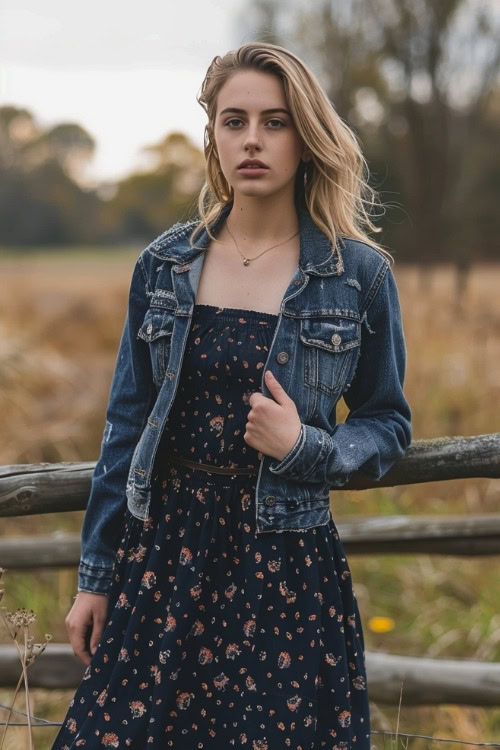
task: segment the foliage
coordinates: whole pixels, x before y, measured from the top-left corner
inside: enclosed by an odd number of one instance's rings
[[[34,643],[34,637],[30,632],[30,628],[36,619],[36,612],[21,607],[14,612],[6,611],[4,607],[0,607],[0,615],[9,636],[17,650],[21,665],[21,674],[13,695],[0,742],[0,750],[3,748],[14,706],[20,687],[24,682],[29,744],[30,750],[34,748],[31,721],[31,713],[27,670],[43,652],[51,639],[51,635],[45,633],[45,641],[41,643]],[[4,593],[4,585],[2,580],[4,569],[0,568],[0,602]]]
[[[158,143],[147,146],[143,149],[153,163],[149,169],[129,175],[114,185],[88,186],[83,173],[95,149],[94,140],[81,126],[70,123],[61,123],[44,132],[30,111],[10,106],[0,107],[0,182],[0,244],[14,246],[25,251],[35,246],[48,245],[63,247],[70,243],[115,243],[133,240],[150,241],[168,226],[185,216],[189,219],[196,204],[195,197],[201,187],[204,174],[204,156],[182,133],[170,133]]]
[[[389,249],[398,249],[400,258],[427,265],[450,261],[465,269],[479,259],[497,259],[500,248],[498,237],[500,182],[499,118],[500,96],[498,73],[500,68],[499,17],[492,3],[466,0],[325,0],[315,3],[252,0],[240,13],[241,27],[256,29],[250,38],[277,43],[300,55],[317,73],[339,115],[358,133],[373,176],[373,187],[379,190],[388,210],[381,222]]]

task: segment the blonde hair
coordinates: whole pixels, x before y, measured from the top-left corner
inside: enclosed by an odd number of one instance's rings
[[[286,100],[298,132],[311,153],[312,159],[307,165],[302,161],[297,170],[295,185],[295,201],[305,204],[313,220],[335,246],[338,233],[369,244],[393,261],[391,254],[368,237],[367,230],[374,232],[383,231],[372,223],[364,204],[371,206],[380,203],[377,193],[368,185],[369,169],[356,135],[338,115],[317,78],[302,60],[285,48],[265,42],[249,42],[221,57],[216,55],[209,66],[197,99],[207,114],[209,123],[205,126],[204,149],[206,164],[205,181],[198,198],[199,223],[189,237],[192,243],[204,227],[213,240],[210,227],[218,218],[226,205],[232,201],[232,189],[222,173],[215,148],[213,133],[219,90],[236,71],[255,70],[275,75],[282,81]]]

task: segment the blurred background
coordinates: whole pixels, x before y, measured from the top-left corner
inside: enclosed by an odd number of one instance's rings
[[[131,272],[141,249],[173,223],[193,217],[204,173],[203,132],[206,118],[195,98],[212,57],[256,39],[283,45],[301,56],[315,70],[337,111],[358,135],[371,172],[371,181],[385,207],[375,222],[384,230],[375,236],[394,256],[409,352],[405,391],[413,409],[414,439],[495,432],[500,425],[500,3],[493,0],[196,0],[176,6],[154,0],[75,4],[46,0],[42,3],[0,0],[0,378],[0,464],[97,460],[111,378],[124,317]],[[500,657],[500,564],[497,557],[381,556],[349,558],[368,649],[408,655],[498,661]],[[353,516],[495,513],[500,501],[500,480],[477,479],[357,492],[332,492],[332,511],[336,520]],[[7,573],[4,602],[10,610],[23,606],[38,612],[37,628],[58,642],[67,640],[63,622],[77,587],[75,570]],[[399,731],[480,742],[500,741],[500,709],[454,705],[406,707],[403,694]],[[81,530],[82,512],[2,520],[1,536]],[[34,691],[34,713],[61,721],[72,692]],[[372,729],[396,730],[397,707],[372,704]],[[48,748],[56,730],[37,729],[37,748]],[[414,739],[397,746],[418,750],[431,746],[429,741]],[[449,750],[457,745],[436,742],[432,747]],[[376,735],[374,748],[390,747]],[[8,703],[9,691],[0,691],[0,703]]]

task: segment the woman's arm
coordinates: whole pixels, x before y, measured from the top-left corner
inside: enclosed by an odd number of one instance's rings
[[[126,504],[125,488],[132,455],[156,399],[156,390],[153,380],[149,344],[136,336],[149,304],[149,284],[142,253],[133,271],[129,292],[128,307],[111,384],[100,454],[93,475],[90,495],[82,531],[82,546],[79,570],[79,591],[106,593],[112,580],[112,571],[121,529],[121,523]]]
[[[380,479],[405,452],[411,441],[411,409],[403,393],[403,387],[406,365],[406,350],[398,292],[393,272],[388,264],[384,278],[366,313],[368,324],[362,326],[361,348],[354,378],[344,394],[344,399],[350,411],[345,422],[336,425],[330,435],[326,430],[302,423],[300,435],[289,453],[278,463],[270,463],[271,472],[289,479],[314,483],[327,483],[333,487],[340,487],[346,483],[353,472],[359,471],[375,480]]]

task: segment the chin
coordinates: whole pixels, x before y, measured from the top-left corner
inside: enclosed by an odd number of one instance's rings
[[[254,184],[256,185],[247,185],[233,189],[235,196],[239,194],[239,195],[247,197],[264,198],[269,198],[278,193],[281,190],[278,188],[272,188],[269,186],[260,185]]]

